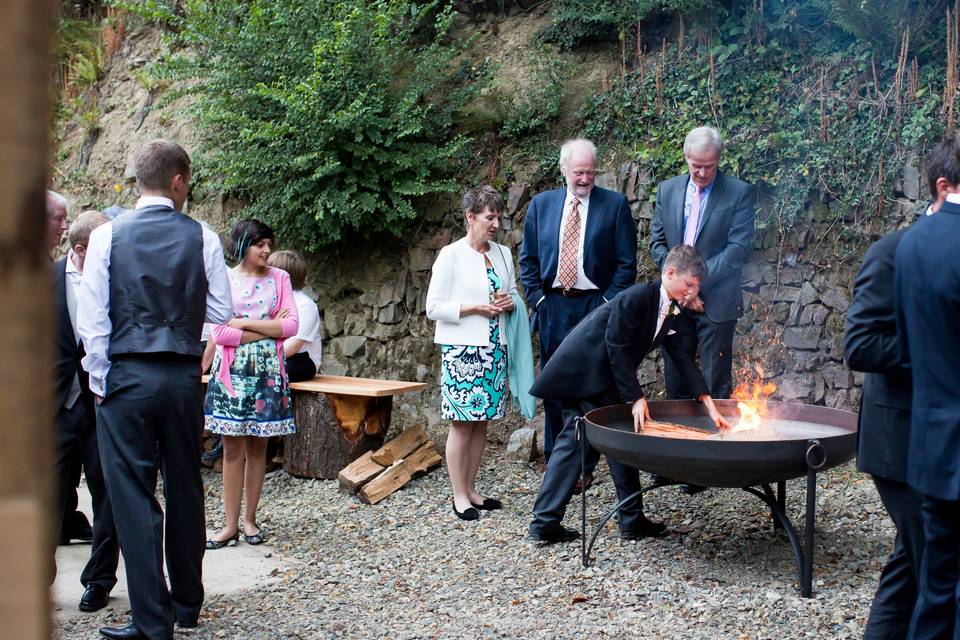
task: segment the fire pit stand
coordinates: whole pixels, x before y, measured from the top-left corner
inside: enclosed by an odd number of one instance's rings
[[[802,546],[796,529],[786,514],[786,480],[776,481],[777,491],[773,490],[770,482],[739,488],[758,498],[768,506],[772,515],[774,529],[782,528],[787,534],[795,560],[799,579],[801,596],[807,598],[812,597],[814,534],[817,482],[816,473],[825,466],[827,459],[826,451],[819,439],[808,439],[806,443],[806,508],[804,528],[804,540]],[[666,487],[685,484],[679,481],[655,482],[623,499],[603,515],[587,542],[587,490],[581,493],[581,559],[584,567],[589,566],[593,548],[606,523],[622,508],[630,504],[647,492]],[[577,419],[575,426],[578,442],[582,437],[586,442],[586,432],[583,427],[584,417]],[[581,450],[581,474],[586,470],[586,445]]]

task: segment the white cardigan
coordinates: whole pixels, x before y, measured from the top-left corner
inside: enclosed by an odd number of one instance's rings
[[[471,248],[464,237],[441,249],[432,267],[432,275],[426,298],[426,314],[429,319],[436,321],[435,343],[456,345],[489,346],[489,319],[479,314],[460,316],[461,304],[490,304],[490,295],[484,255],[488,258],[501,281],[501,293],[512,293],[517,290],[513,260],[510,250],[505,246],[489,241],[490,248],[485,255]],[[506,344],[505,314],[501,312],[499,316],[500,330],[500,344]]]

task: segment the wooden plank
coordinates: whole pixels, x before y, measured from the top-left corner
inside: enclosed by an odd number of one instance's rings
[[[389,466],[399,460],[403,459],[429,441],[423,426],[417,425],[405,430],[399,435],[388,442],[372,454],[372,460],[380,465]]]
[[[38,500],[33,498],[12,497],[0,499],[0,532],[3,536],[3,561],[0,565],[0,576],[4,577],[0,585],[0,620],[3,620],[4,636],[11,638],[48,638],[49,612],[47,607],[49,588],[47,584],[50,556],[55,550],[52,544],[48,544],[45,528],[46,513]]]
[[[385,397],[422,390],[426,387],[425,383],[364,378],[357,378],[342,376],[318,375],[311,380],[300,382],[290,383],[290,388],[295,391],[371,397]],[[209,375],[202,376],[202,381],[205,385],[209,379]]]
[[[399,460],[359,490],[358,497],[367,504],[376,504],[411,480],[412,476],[403,460]]]
[[[643,435],[671,438],[683,439],[700,440],[708,438],[713,432],[695,427],[674,423],[664,422],[652,420],[648,420],[644,422]]]
[[[362,456],[341,470],[338,476],[341,489],[351,492],[355,491],[376,477],[386,468],[371,459],[372,452],[368,451]]]
[[[438,453],[433,442],[429,441],[404,459],[412,477],[417,477],[427,472],[431,469],[441,464],[443,460],[442,456]]]

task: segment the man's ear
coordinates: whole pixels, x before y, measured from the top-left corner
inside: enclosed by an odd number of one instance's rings
[[[955,185],[951,185],[947,179],[943,177],[938,177],[935,184],[937,191],[936,195],[939,197],[944,197],[946,194],[956,192],[957,187]]]
[[[85,257],[86,247],[78,244],[72,247],[73,252],[81,257]]]

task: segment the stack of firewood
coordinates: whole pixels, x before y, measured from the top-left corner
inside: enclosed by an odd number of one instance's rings
[[[442,462],[442,458],[422,426],[415,426],[407,429],[375,451],[369,451],[340,471],[338,476],[342,490],[357,494],[360,500],[368,504],[375,504],[391,494],[416,477],[422,475]]]

